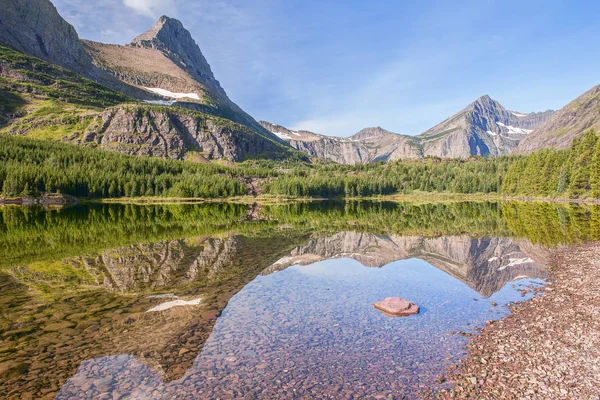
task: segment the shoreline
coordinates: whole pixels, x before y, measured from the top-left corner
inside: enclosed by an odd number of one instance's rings
[[[341,202],[356,201],[428,203],[442,203],[476,201],[480,202],[487,201],[509,201],[532,202],[586,204],[595,205],[600,204],[600,199],[581,199],[534,197],[515,197],[496,194],[465,194],[437,192],[417,192],[411,194],[359,197],[320,198],[302,197],[290,197],[271,195],[262,195],[254,196],[248,195],[223,198],[188,198],[166,197],[98,198],[77,198],[68,195],[48,194],[38,197],[0,198],[0,206],[64,205],[63,206],[86,203],[99,204],[192,204],[215,203],[262,204],[277,204],[293,202],[304,202],[337,201]],[[56,198],[57,201],[46,202],[45,199]]]
[[[429,396],[442,399],[539,399],[598,399],[600,395],[600,321],[597,317],[600,313],[600,242],[568,246],[554,250],[548,270],[551,283],[540,290],[541,294],[527,301],[512,305],[510,314],[501,320],[490,323],[469,341],[467,358],[449,368],[447,378],[451,389]]]

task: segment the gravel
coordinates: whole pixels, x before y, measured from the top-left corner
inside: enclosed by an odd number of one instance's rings
[[[511,307],[512,314],[502,320],[489,323],[479,335],[474,335],[468,345],[469,355],[467,359],[451,368],[448,378],[453,387],[449,391],[425,394],[431,398],[490,399],[600,399],[600,297],[600,243],[589,243],[583,245],[561,248],[553,253],[550,271],[552,284],[542,289],[543,294]]]

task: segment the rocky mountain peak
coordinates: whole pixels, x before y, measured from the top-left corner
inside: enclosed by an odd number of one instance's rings
[[[489,96],[490,95],[485,94],[477,98],[475,102],[486,103],[491,103],[495,101]]]
[[[145,42],[160,41],[164,43],[164,40],[167,39],[167,41],[174,36],[176,37],[184,31],[187,32],[179,20],[165,16],[161,16],[153,26],[149,30],[138,36],[131,42],[142,44]]]
[[[485,95],[480,97],[468,107],[467,122],[479,127],[485,131],[492,131],[496,132],[498,128],[497,125],[498,122],[507,124],[514,116],[509,112],[498,102],[487,95]]]
[[[153,48],[161,51],[174,62],[201,81],[211,83],[216,86],[219,86],[206,59],[190,33],[179,20],[165,16],[161,16],[153,27],[144,33],[136,37],[130,44],[131,46],[149,48]]]
[[[506,112],[506,109],[497,101],[493,99],[488,95],[483,95],[474,101],[470,106],[473,110],[477,112],[492,113],[499,113]]]

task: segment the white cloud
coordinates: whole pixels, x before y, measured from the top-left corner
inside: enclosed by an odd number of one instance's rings
[[[122,0],[127,7],[131,8],[141,14],[153,18],[157,18],[161,14],[173,9],[175,5],[173,0]]]

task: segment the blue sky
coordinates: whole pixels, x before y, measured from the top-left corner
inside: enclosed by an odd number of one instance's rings
[[[59,11],[78,31],[82,38],[123,44],[152,26],[155,20],[163,14],[180,19],[196,40],[230,98],[256,118],[330,135],[348,136],[367,126],[381,126],[397,133],[418,134],[457,112],[481,95],[488,94],[509,109],[525,112],[559,108],[600,82],[600,1],[512,1],[480,0],[476,1],[324,0],[99,0],[53,0]]]

